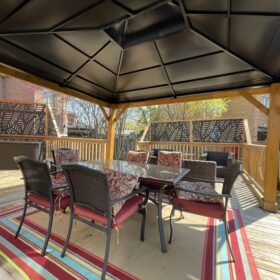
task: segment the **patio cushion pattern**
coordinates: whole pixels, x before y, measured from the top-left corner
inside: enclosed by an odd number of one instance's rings
[[[157,162],[157,164],[163,166],[178,167],[182,167],[182,153],[180,152],[176,152],[160,151],[158,155]]]
[[[59,176],[51,176],[51,179],[53,187],[61,187],[67,185],[67,183],[65,175],[62,173],[61,172]],[[54,189],[53,192],[54,195],[61,198],[65,197],[69,197],[70,196],[70,192],[69,188],[63,188],[59,189]]]
[[[225,209],[224,204],[220,202],[218,203],[207,203],[199,201],[193,201],[189,200],[181,199],[174,197],[172,201],[173,205],[179,206],[180,207],[184,210],[192,213],[218,219],[223,219],[225,214]]]
[[[148,162],[149,157],[149,153],[147,152],[141,152],[133,151],[129,151],[127,155],[127,161],[129,161],[138,163],[142,163],[147,164]]]
[[[203,182],[195,181],[197,182],[185,181],[181,181],[176,184],[176,188],[180,188],[186,190],[186,191],[179,190],[176,190],[177,197],[180,199],[199,201],[211,203],[214,203],[221,202],[223,198],[206,195],[209,194],[214,194],[214,195],[218,194],[211,183]],[[192,191],[202,192],[203,194],[196,193],[190,192],[186,192],[189,191],[187,190]]]
[[[41,196],[34,193],[30,193],[28,196],[28,200],[32,202],[42,206],[49,209],[50,207],[50,202],[49,200],[44,198]],[[70,204],[70,196],[59,199],[56,199],[55,197],[54,204],[54,209],[57,210],[63,209],[67,208]]]
[[[107,175],[108,182],[109,186],[110,197],[112,201],[113,201],[120,198],[130,194],[133,190],[138,188],[139,186],[138,180],[138,176],[131,174],[124,173],[116,171],[111,169],[103,168],[103,170]],[[123,201],[113,205],[112,210],[114,216],[116,216],[118,212],[122,207],[125,202],[126,201]]]
[[[69,150],[57,149],[54,151],[55,155],[55,162],[57,170],[57,171],[61,171],[62,170],[61,166],[62,164],[73,163],[79,161],[79,151],[77,150],[71,149]]]
[[[116,215],[113,220],[113,227],[121,227],[123,222],[132,215],[138,211],[140,206],[143,202],[143,197],[137,196],[135,196],[125,201],[121,208]],[[97,222],[102,224],[103,225],[107,225],[108,221],[107,218],[102,215],[97,214],[95,211],[90,208],[78,205],[75,205],[74,213],[76,216],[80,216]]]

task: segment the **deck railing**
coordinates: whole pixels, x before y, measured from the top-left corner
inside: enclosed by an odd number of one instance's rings
[[[264,185],[265,162],[265,158],[266,146],[262,145],[250,144],[243,144],[242,149],[242,162],[245,175],[257,188],[260,192],[263,195]]]
[[[98,160],[105,159],[106,155],[106,140],[104,139],[79,138],[65,137],[41,136],[25,135],[5,135],[1,134],[0,139],[19,141],[40,141],[44,142],[44,152],[45,158],[52,158],[51,151],[52,149],[63,148],[68,148],[75,149],[79,150],[79,155],[81,160]]]
[[[199,159],[202,154],[206,151],[225,151],[232,152],[236,160],[241,160],[242,152],[242,143],[218,143],[196,142],[171,142],[151,141],[146,142],[137,142],[136,146],[138,150],[150,151],[153,149],[168,149],[176,151],[182,151],[184,159]]]

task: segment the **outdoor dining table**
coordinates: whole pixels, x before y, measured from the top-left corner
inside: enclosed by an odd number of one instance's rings
[[[99,170],[110,169],[120,172],[131,174],[138,176],[140,181],[151,182],[157,183],[159,190],[159,195],[157,207],[158,207],[158,223],[161,246],[162,253],[166,253],[167,249],[164,231],[163,225],[162,212],[162,194],[164,193],[164,189],[168,186],[174,186],[190,171],[189,169],[163,166],[152,164],[145,164],[126,161],[118,160],[96,160],[92,161],[79,161],[77,164],[90,168]]]

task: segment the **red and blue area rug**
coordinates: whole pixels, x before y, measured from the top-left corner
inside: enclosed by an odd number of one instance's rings
[[[45,257],[40,256],[46,229],[41,226],[39,221],[37,222],[29,218],[38,211],[33,208],[29,208],[25,223],[18,239],[14,238],[22,212],[22,207],[17,207],[0,212],[0,265],[15,279],[92,279],[100,279],[103,262],[101,258],[73,243],[69,243],[67,254],[64,258],[59,257],[64,243],[64,237],[59,236],[59,234],[52,234],[47,253]],[[245,230],[239,210],[228,210],[228,216],[230,231],[230,238],[236,261],[235,263],[231,262],[230,254],[226,242],[223,224],[219,221],[211,219],[208,220],[208,229],[205,235],[205,242],[202,262],[198,260],[198,265],[201,265],[201,280],[214,280],[218,279],[225,280],[236,280],[251,279],[256,280],[260,279],[249,245]],[[140,279],[111,264],[108,267],[107,279],[121,279],[125,280]],[[166,279],[176,279],[176,270],[170,271],[170,278],[166,274]],[[152,279],[149,272],[147,278]]]

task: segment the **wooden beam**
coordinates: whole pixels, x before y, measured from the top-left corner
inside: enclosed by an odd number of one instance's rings
[[[104,116],[107,121],[109,120],[109,117],[106,111],[105,112],[105,108],[103,106],[99,105],[100,108]]]
[[[240,95],[253,105],[253,106],[257,108],[262,112],[267,115],[268,115],[269,111],[269,109],[265,106],[258,100],[250,94],[242,93],[240,93]]]
[[[94,97],[89,96],[79,91],[64,87],[62,87],[52,82],[46,80],[37,76],[10,67],[3,64],[0,64],[0,73],[1,73],[18,78],[25,81],[36,84],[49,89],[63,93],[67,95],[75,97],[83,100],[103,106],[108,107],[115,107],[115,105],[98,99]]]
[[[246,142],[247,144],[251,144],[252,143],[251,138],[251,136],[249,126],[248,119],[244,119],[243,122],[245,135],[246,137]]]
[[[117,122],[121,117],[125,111],[126,111],[127,107],[122,107],[118,113],[116,115],[114,119],[115,122]]]
[[[270,94],[270,103],[268,125],[267,142],[265,164],[264,188],[263,209],[270,211],[277,211],[277,182],[278,178],[279,158],[280,129],[280,106],[279,108],[280,100],[280,89],[279,92],[274,94]]]
[[[115,135],[115,131],[116,123],[114,119],[115,119],[116,115],[116,109],[110,108],[109,111],[109,115],[107,129],[107,136],[106,155],[106,159],[111,160],[115,159],[114,158],[114,153]]]
[[[195,101],[199,101],[213,99],[230,98],[237,97],[241,96],[241,93],[250,94],[263,94],[270,93],[270,86],[263,86],[265,87],[246,88],[237,90],[225,91],[221,91],[205,93],[182,96],[183,97],[171,98],[173,97],[151,100],[144,101],[125,103],[119,104],[118,103],[117,108],[128,107],[128,108],[148,106],[172,104],[190,102]]]

